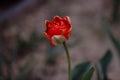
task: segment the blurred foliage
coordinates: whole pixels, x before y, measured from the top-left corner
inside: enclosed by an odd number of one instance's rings
[[[116,49],[119,54],[119,58],[120,56],[120,42],[117,40],[115,38],[112,33],[110,29],[110,25],[109,24],[104,22],[102,25],[103,28],[106,32],[109,38],[114,45]]]
[[[120,18],[119,13],[120,1],[120,0],[113,0],[113,7],[112,20],[113,22],[117,22],[119,19]]]
[[[27,41],[19,39],[18,40],[18,45],[17,52],[21,54],[20,55],[24,54],[26,51],[34,51],[32,50],[40,44],[38,43],[45,41],[45,40],[43,35],[39,35],[35,32],[33,32],[33,34],[32,32],[28,41]]]
[[[108,50],[105,55],[101,58],[99,62],[102,69],[103,74],[104,78],[104,80],[108,80],[107,75],[107,70],[110,63],[113,57],[113,56],[110,50]]]
[[[39,35],[35,32],[33,32],[33,34],[32,32],[28,41],[25,41],[18,38],[17,41],[18,39],[18,46],[14,49],[11,48],[9,51],[9,59],[6,58],[7,59],[3,59],[4,57],[1,55],[3,54],[2,51],[2,46],[3,46],[1,42],[2,42],[2,37],[0,34],[0,80],[13,80],[13,79],[17,80],[21,80],[23,76],[25,76],[30,71],[34,68],[31,67],[33,67],[34,55],[30,52],[30,56],[28,60],[23,67],[20,68],[18,72],[19,72],[17,76],[16,77],[13,73],[13,64],[17,57],[19,57],[19,55],[23,55],[21,57],[25,56],[23,54],[27,55],[26,54],[26,51],[33,51],[38,45],[39,43],[45,41],[44,36]],[[7,74],[9,75],[5,76],[3,74],[3,67],[5,67],[1,64],[3,64],[4,61],[7,68]]]
[[[108,67],[113,57],[113,56],[110,50],[108,50],[105,54],[99,61],[99,65],[96,66],[97,71],[96,69],[97,72],[98,80],[109,80],[107,73],[108,69]],[[101,70],[101,71],[100,72],[100,70]]]
[[[72,74],[72,80],[91,80],[92,74],[93,76],[94,69],[90,63],[91,62],[85,62],[80,64],[79,64],[73,69]]]
[[[34,60],[34,54],[32,52],[29,58],[25,64],[26,65],[22,65],[24,66],[19,69],[19,73],[16,77],[16,80],[21,80],[22,77],[26,74],[33,69],[33,65],[32,67]]]
[[[92,77],[95,69],[92,67],[90,67],[88,71],[83,75],[82,80],[91,80]]]
[[[32,53],[31,52],[34,51],[34,50],[41,42],[46,41],[46,40],[43,35],[40,34],[39,36],[36,32],[33,31],[30,36],[28,41],[25,41],[18,38],[18,44],[19,42],[17,50],[18,55],[24,56],[25,55],[27,54],[25,53],[29,53],[28,51],[30,51],[30,52],[30,56],[26,63],[24,64],[26,65],[22,65],[24,66],[19,69],[19,73],[16,77],[16,80],[21,80],[23,76],[24,76],[29,73],[29,70],[30,72],[33,68],[33,66],[34,62],[33,64],[34,60],[34,54]]]

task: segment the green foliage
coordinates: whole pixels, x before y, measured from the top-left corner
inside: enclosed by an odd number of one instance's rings
[[[90,62],[86,62],[84,63],[79,64],[73,69],[72,74],[72,80],[90,80],[93,74],[94,70],[95,69],[91,66]]]
[[[113,8],[112,17],[112,21],[115,22],[119,20],[119,10],[120,0],[114,0],[113,3]]]
[[[110,26],[106,23],[104,22],[102,26],[107,33],[110,39],[114,45],[119,54],[120,57],[120,42],[114,38],[114,35],[113,37],[112,33],[110,29]]]
[[[108,50],[104,56],[102,56],[104,57],[99,60],[101,61],[99,61],[103,71],[103,73],[106,73],[107,69],[107,68],[109,65],[109,64],[111,61],[113,57],[113,56],[110,50]]]
[[[107,73],[108,67],[113,57],[112,53],[109,49],[105,54],[99,61],[99,63],[97,63],[95,67],[96,67],[97,79],[98,80],[109,80]]]
[[[87,70],[89,71],[85,71],[87,72],[83,75],[82,80],[90,80],[93,74],[95,69],[92,67],[91,67]]]

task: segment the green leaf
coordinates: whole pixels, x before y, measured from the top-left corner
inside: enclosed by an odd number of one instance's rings
[[[108,80],[107,74],[107,70],[110,63],[113,57],[113,56],[110,50],[108,50],[102,59],[101,58],[99,62],[100,64],[103,75],[103,80]]]
[[[94,70],[93,70],[93,68],[91,69],[91,65],[90,62],[81,63],[81,64],[79,64],[73,69],[73,71],[72,71],[72,80],[87,80],[87,79],[90,80],[91,77],[92,75]],[[87,77],[86,79],[85,77]],[[89,79],[88,78],[89,78]]]
[[[120,42],[117,41],[114,37],[110,29],[110,26],[106,23],[104,22],[102,26],[107,33],[110,39],[114,45],[119,54],[120,57]]]
[[[91,80],[93,74],[95,69],[92,67],[90,67],[88,71],[85,71],[87,72],[83,75],[82,80]]]
[[[100,59],[100,64],[104,72],[105,71],[106,71],[108,66],[111,61],[113,57],[113,56],[110,50],[108,50],[105,55],[104,55],[102,59]]]

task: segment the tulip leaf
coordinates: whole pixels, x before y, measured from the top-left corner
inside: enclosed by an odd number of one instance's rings
[[[108,24],[107,23],[103,23],[103,25],[102,26],[107,33],[110,39],[114,45],[119,54],[120,57],[120,42],[117,42],[119,41],[115,39],[112,33]]]
[[[84,63],[79,64],[73,69],[72,74],[72,80],[90,80],[90,78],[91,78],[94,71],[94,70],[93,66],[92,68],[90,62],[86,62]]]
[[[93,74],[95,69],[92,67],[91,66],[87,72],[86,70],[86,72],[83,76],[81,80],[91,80]]]
[[[110,50],[108,50],[105,55],[104,55],[102,59],[101,58],[99,62],[100,64],[103,75],[103,80],[109,80],[107,76],[107,70],[110,63],[113,57],[113,56]]]

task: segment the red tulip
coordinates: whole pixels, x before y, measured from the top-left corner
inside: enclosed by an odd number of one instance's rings
[[[63,17],[55,16],[52,21],[50,21],[46,20],[45,23],[47,28],[45,32],[44,33],[46,37],[50,40],[51,45],[55,46],[59,44],[60,43],[65,42],[63,41],[68,40],[69,37],[71,32],[72,27],[71,24],[70,20],[68,16],[61,18]]]

